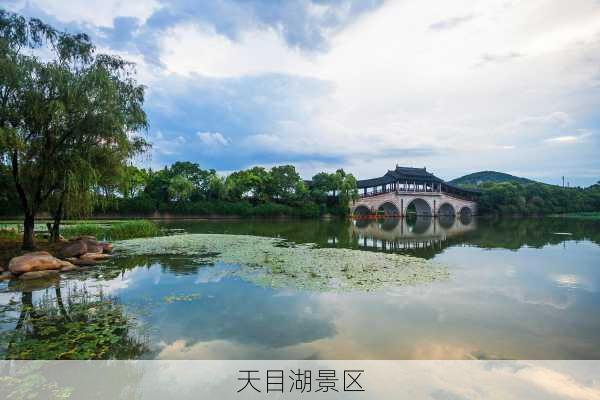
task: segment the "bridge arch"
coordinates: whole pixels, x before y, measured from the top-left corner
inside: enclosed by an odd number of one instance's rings
[[[459,214],[461,215],[459,216],[466,218],[470,218],[473,214],[473,213],[472,209],[468,206],[463,206],[460,210]]]
[[[385,217],[392,217],[400,216],[400,211],[398,207],[393,203],[389,201],[387,201],[383,203],[378,207],[378,211],[383,211]]]
[[[446,202],[442,204],[441,204],[438,210],[438,215],[443,216],[453,216],[457,213],[455,213],[455,208],[450,203]]]
[[[355,216],[366,216],[370,214],[371,214],[371,212],[370,208],[365,205],[359,205],[354,209],[353,214]]]
[[[416,198],[407,203],[404,215],[408,215],[408,211],[412,204],[414,205],[417,216],[433,216],[432,208],[429,203],[425,200],[421,198]]]
[[[455,220],[455,216],[453,215],[443,215],[443,214],[438,217],[439,226],[445,229],[450,229],[454,224]]]
[[[432,218],[425,216],[421,216],[417,215],[416,218],[408,218],[405,222],[408,230],[414,234],[422,235],[427,233],[430,228],[432,224]]]

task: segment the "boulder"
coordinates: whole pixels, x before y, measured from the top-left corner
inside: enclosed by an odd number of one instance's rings
[[[95,236],[89,235],[82,235],[69,240],[72,241],[84,241],[89,242],[87,241],[93,242],[97,242],[97,238]]]
[[[79,269],[76,267],[78,266],[71,264],[73,263],[68,263],[68,265],[63,266],[60,270],[60,272],[68,272]]]
[[[86,242],[82,240],[78,240],[71,242],[61,249],[60,254],[63,258],[67,258],[76,257],[80,256],[88,252],[88,248]]]
[[[20,274],[37,271],[53,270],[57,270],[65,266],[65,262],[54,257],[50,253],[43,251],[39,251],[37,252],[33,252],[11,259],[9,263],[9,270],[15,274]]]
[[[14,278],[15,276],[10,272],[6,271],[1,273],[0,274],[0,281],[9,280]]]
[[[97,261],[90,259],[70,258],[66,259],[66,260],[76,266],[93,266],[98,264],[98,261]]]
[[[37,271],[27,272],[20,275],[19,274],[19,279],[24,280],[28,280],[41,279],[54,277],[59,274],[57,270],[43,270],[41,271]]]
[[[103,247],[103,253],[107,253],[108,254],[112,253],[113,249],[113,245],[111,243],[103,242],[99,244]]]
[[[103,261],[112,258],[112,255],[109,254],[95,253],[90,252],[83,255],[78,259],[83,260]]]
[[[94,244],[94,243],[87,242],[86,244],[87,244],[88,253],[102,253],[104,249],[102,245],[99,243]]]

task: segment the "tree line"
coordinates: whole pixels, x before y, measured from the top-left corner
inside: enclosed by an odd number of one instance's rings
[[[159,170],[141,169],[131,165],[124,167],[114,180],[112,185],[102,188],[97,195],[100,200],[96,204],[96,211],[100,213],[117,213],[134,215],[138,214],[147,215],[155,212],[194,215],[218,214],[223,215],[254,216],[275,216],[282,215],[306,217],[316,217],[327,213],[346,215],[349,200],[357,197],[356,180],[353,176],[340,169],[333,173],[322,172],[314,176],[310,185],[302,179],[293,165],[275,166],[269,169],[258,166],[234,172],[226,176],[219,175],[214,169],[202,169],[198,164],[190,162],[176,162]]]
[[[529,183],[507,182],[497,183],[487,182],[477,186],[462,185],[467,188],[475,188],[482,192],[478,202],[478,209],[480,214],[510,215],[540,215],[595,211],[600,211],[600,182],[586,188],[574,187],[568,188],[540,183]]]

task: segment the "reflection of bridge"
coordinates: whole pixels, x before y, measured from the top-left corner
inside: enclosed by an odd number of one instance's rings
[[[351,223],[350,230],[351,236],[356,238],[358,246],[366,248],[387,251],[396,251],[406,249],[420,249],[440,246],[445,241],[449,238],[463,234],[476,229],[476,222],[470,215],[464,214],[459,217],[442,215],[437,218],[418,216],[414,218],[386,218],[378,220],[356,220]]]
[[[391,217],[409,215],[414,207],[414,214],[420,215],[435,216],[465,214],[472,215],[476,213],[478,192],[460,188],[447,183],[425,170],[427,169],[401,167],[397,166],[395,170],[388,171],[383,177],[358,181],[357,186],[359,190],[360,198],[351,204],[351,211],[354,216],[381,215]]]

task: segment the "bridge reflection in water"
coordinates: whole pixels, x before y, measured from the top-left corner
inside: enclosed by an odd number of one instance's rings
[[[443,249],[446,241],[453,237],[459,236],[476,229],[476,221],[471,215],[462,215],[457,217],[453,216],[442,216],[435,218],[424,216],[411,216],[403,218],[364,219],[352,220],[349,228],[351,237],[356,245],[367,250],[390,252],[402,252],[407,250],[432,249]]]

